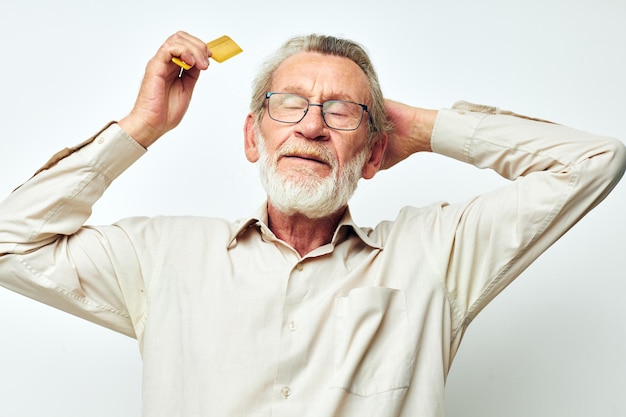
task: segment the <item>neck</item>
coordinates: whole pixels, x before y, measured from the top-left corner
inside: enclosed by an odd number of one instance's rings
[[[268,203],[268,225],[276,237],[289,244],[302,256],[321,246],[330,243],[339,222],[345,211],[346,207],[342,208],[332,215],[322,218],[312,219],[298,213],[291,215],[284,214],[273,207],[271,203]]]

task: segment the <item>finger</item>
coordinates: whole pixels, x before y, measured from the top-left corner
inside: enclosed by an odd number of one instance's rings
[[[206,45],[202,40],[183,31],[179,31],[166,40],[160,50],[163,60],[170,62],[172,58],[176,58],[183,62],[179,64],[187,64],[187,67],[179,65],[186,69],[193,67],[202,70],[207,69],[209,65],[209,58],[211,54]]]

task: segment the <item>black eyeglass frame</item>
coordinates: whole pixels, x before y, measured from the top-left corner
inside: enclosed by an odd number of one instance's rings
[[[345,100],[328,100],[322,103],[311,103],[307,98],[294,93],[284,92],[266,92],[265,100],[269,100],[272,95],[279,94],[286,94],[300,97],[307,102],[307,107],[299,120],[291,122],[281,120],[274,118],[268,108],[268,114],[271,119],[280,123],[292,124],[296,124],[303,120],[307,114],[311,106],[320,107],[322,110],[322,118],[326,126],[331,129],[339,131],[353,131],[358,129],[361,125],[363,121],[363,116],[366,111],[368,114],[368,119],[371,120],[371,117],[368,106],[364,104]],[[345,128],[338,128],[330,126],[326,120],[325,116],[324,107],[325,104],[331,102],[344,102],[358,105],[363,109],[358,125],[354,128],[347,129]]]

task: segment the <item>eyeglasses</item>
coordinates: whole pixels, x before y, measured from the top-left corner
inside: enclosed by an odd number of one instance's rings
[[[368,106],[363,104],[342,100],[332,100],[326,101],[320,104],[314,103],[310,103],[309,100],[296,94],[277,92],[267,92],[265,97],[268,102],[268,113],[271,119],[284,123],[298,123],[304,118],[311,106],[321,107],[323,120],[328,127],[332,129],[344,131],[350,131],[358,129],[361,124],[363,118],[364,112],[369,112]]]

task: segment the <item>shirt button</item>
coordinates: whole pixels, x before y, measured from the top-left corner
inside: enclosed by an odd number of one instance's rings
[[[303,270],[303,266],[301,262],[300,262],[296,264],[296,268],[298,271],[302,271]]]
[[[294,321],[291,321],[288,327],[290,331],[292,331],[293,332],[297,330],[297,326]]]
[[[286,386],[282,388],[281,393],[284,397],[286,400],[291,394],[291,389],[287,386]]]

